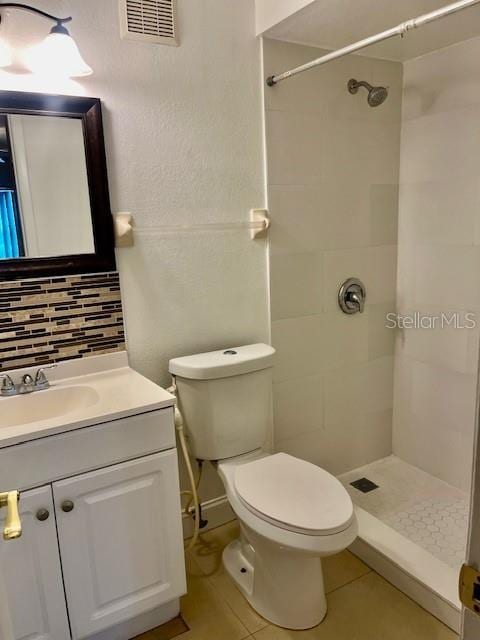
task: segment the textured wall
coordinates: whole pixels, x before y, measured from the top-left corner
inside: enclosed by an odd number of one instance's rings
[[[282,21],[313,2],[313,0],[255,0],[256,12],[256,33],[261,34],[271,27]]]
[[[395,308],[398,179],[402,66],[397,63],[352,56],[292,79],[265,92],[269,207],[273,221],[271,236],[271,293],[273,345],[277,348],[274,391],[274,427],[276,448],[317,463],[334,473],[340,473],[391,453],[393,370],[393,331],[385,329],[385,314]],[[265,39],[264,56],[266,76],[279,69],[287,69],[319,56],[320,50]],[[366,313],[347,317],[337,306],[337,292],[343,281],[350,276],[362,278],[367,288]],[[346,85],[351,76],[391,87],[387,103],[373,110],[367,104],[365,91],[353,96],[348,93]]]
[[[148,232],[137,234],[134,248],[120,250],[117,255],[124,307],[128,347],[132,366],[156,382],[168,384],[168,358],[230,345],[269,340],[266,242],[251,242],[248,230],[187,233],[148,234],[149,227],[193,223],[248,221],[249,209],[265,205],[262,142],[260,43],[255,37],[254,0],[178,0],[181,47],[161,46],[119,39],[118,0],[43,0],[42,9],[74,18],[71,29],[87,62],[94,68],[93,76],[81,80],[81,87],[65,85],[65,91],[96,96],[102,99],[112,210],[132,211],[137,228]],[[45,25],[35,17],[18,11],[1,23],[5,37],[21,37],[23,42],[44,36]],[[220,481],[213,474],[201,488],[204,499],[224,492]]]
[[[414,311],[427,315],[476,313],[477,326],[480,321],[480,186],[479,180],[480,134],[479,116],[480,86],[476,65],[480,51],[480,38],[476,38],[405,63],[400,181],[398,304],[400,314],[410,314]],[[479,326],[475,330],[448,328],[405,330],[399,334],[395,349],[394,452],[409,462],[460,488],[469,490],[474,435]]]

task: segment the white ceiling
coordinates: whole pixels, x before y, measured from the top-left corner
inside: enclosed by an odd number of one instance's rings
[[[336,49],[395,26],[400,23],[448,4],[448,0],[316,0],[306,7],[268,30],[264,35],[278,39],[331,49]],[[473,37],[480,36],[480,4],[445,18],[408,33],[403,39],[398,37],[370,47],[362,52],[366,55],[400,61],[404,61]]]

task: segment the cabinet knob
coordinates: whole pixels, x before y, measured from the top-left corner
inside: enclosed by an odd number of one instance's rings
[[[42,508],[37,511],[36,516],[37,520],[41,521],[41,522],[45,521],[49,518],[49,514],[50,515],[48,510],[44,508]]]
[[[71,512],[74,508],[74,503],[70,500],[64,500],[61,505],[62,511],[64,511],[66,513]]]

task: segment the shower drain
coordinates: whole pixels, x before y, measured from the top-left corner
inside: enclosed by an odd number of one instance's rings
[[[372,481],[365,477],[364,477],[350,483],[350,485],[363,493],[368,493],[380,487]]]

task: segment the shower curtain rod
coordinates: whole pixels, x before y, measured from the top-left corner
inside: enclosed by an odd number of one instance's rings
[[[439,19],[450,15],[480,3],[480,0],[460,0],[434,11],[427,13],[415,18],[402,23],[388,30],[369,37],[320,57],[312,61],[280,74],[269,76],[266,81],[267,85],[272,87],[282,81],[298,74],[336,59],[350,54],[374,44],[378,43],[396,36],[404,36],[409,31],[417,28]]]

